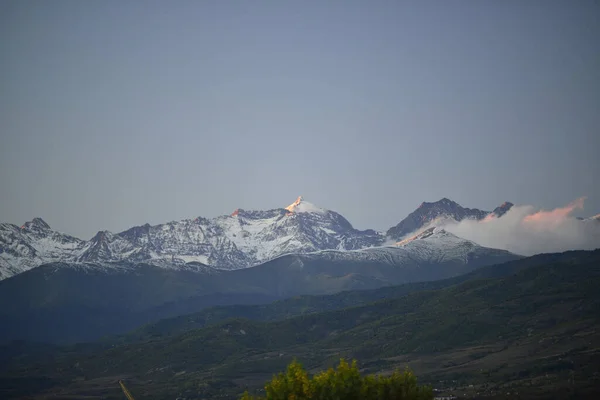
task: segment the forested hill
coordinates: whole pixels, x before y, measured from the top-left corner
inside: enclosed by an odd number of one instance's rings
[[[445,390],[475,390],[486,395],[518,391],[528,398],[569,398],[574,395],[584,398],[598,392],[596,369],[600,359],[600,251],[545,255],[547,261],[541,264],[532,259],[504,265],[511,273],[480,271],[461,283],[438,283],[442,288],[407,286],[396,288],[398,296],[336,310],[306,314],[286,319],[263,321],[234,318],[183,332],[176,324],[154,337],[142,335],[139,339],[109,347],[80,346],[47,353],[47,359],[27,362],[27,357],[12,360],[10,369],[3,373],[2,381],[45,382],[44,391],[75,395],[93,393],[118,398],[119,392],[111,383],[117,376],[129,379],[141,399],[160,399],[179,395],[191,398],[234,398],[246,388],[255,388],[296,357],[313,372],[333,364],[342,356],[358,359],[367,372],[385,372],[397,367],[411,366],[422,382],[430,382]],[[370,292],[350,293],[310,300],[318,304],[322,301],[365,295],[367,300]],[[15,396],[25,388],[15,383],[8,395]]]

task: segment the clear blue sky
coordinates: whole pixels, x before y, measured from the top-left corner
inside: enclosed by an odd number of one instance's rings
[[[87,239],[100,229],[119,231],[134,225],[230,213],[234,208],[262,209],[286,206],[301,194],[312,203],[341,212],[358,228],[388,229],[423,202],[448,197],[466,206],[491,209],[505,200],[547,208],[561,206],[578,197],[588,195],[585,215],[600,213],[600,3],[596,1],[274,1],[21,1],[3,0],[0,5],[0,221],[20,223],[39,215],[55,228]]]

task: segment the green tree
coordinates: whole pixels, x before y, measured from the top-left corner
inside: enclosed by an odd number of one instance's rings
[[[418,385],[415,375],[407,369],[403,372],[397,371],[389,376],[373,375],[361,376],[355,359],[350,365],[343,358],[336,369],[330,369],[310,377],[299,362],[293,361],[287,368],[286,372],[274,376],[272,380],[265,385],[265,397],[253,397],[247,392],[242,396],[241,400],[429,400],[433,399],[433,393],[430,387]]]

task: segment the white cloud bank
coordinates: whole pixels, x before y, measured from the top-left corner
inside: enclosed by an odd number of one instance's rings
[[[513,206],[506,214],[499,218],[489,216],[480,221],[466,220],[459,222],[444,223],[443,228],[458,236],[475,242],[483,246],[507,250],[517,254],[528,256],[541,253],[556,252],[571,250],[591,250],[600,248],[600,220],[579,220],[571,216],[573,210],[583,208],[584,198],[580,198],[566,206],[549,211],[539,210],[532,206]]]

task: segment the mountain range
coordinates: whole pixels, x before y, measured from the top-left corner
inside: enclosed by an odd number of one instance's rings
[[[52,390],[55,398],[76,397],[94,390],[119,398],[114,379],[133,377],[149,388],[141,397],[160,398],[177,396],[234,398],[242,385],[256,385],[295,355],[321,369],[341,353],[367,361],[367,368],[378,372],[422,356],[425,364],[411,361],[434,382],[462,379],[486,389],[490,379],[500,387],[507,374],[529,375],[562,378],[568,373],[561,358],[568,357],[585,367],[584,377],[593,376],[590,367],[598,358],[595,314],[597,310],[598,251],[540,255],[529,258],[477,244],[443,229],[445,222],[503,217],[514,206],[508,201],[491,211],[465,208],[447,198],[424,204],[385,232],[355,229],[341,214],[313,205],[300,197],[287,207],[260,211],[242,210],[210,219],[201,217],[155,225],[136,226],[119,233],[101,231],[88,241],[55,231],[39,217],[20,226],[0,223],[0,278],[0,318],[0,397],[16,398]],[[242,382],[252,372],[255,383]],[[521,361],[534,354],[535,364]],[[599,223],[597,217],[585,219],[585,223]],[[571,344],[572,335],[582,336]],[[500,361],[510,360],[511,368]]]
[[[476,209],[464,208],[457,203],[447,198],[444,198],[436,202],[431,203],[427,202],[423,202],[419,207],[399,223],[395,226],[389,229],[386,234],[389,238],[396,240],[401,240],[407,235],[416,231],[424,226],[429,225],[436,220],[441,222],[446,221],[461,221],[465,219],[470,219],[481,220],[491,214],[500,217],[513,207],[514,203],[506,202],[496,208],[492,212]]]
[[[0,279],[4,279],[43,264],[55,262],[78,263],[113,263],[122,261],[151,264],[166,268],[185,268],[186,264],[194,262],[220,269],[229,270],[251,267],[286,254],[302,254],[326,250],[356,250],[376,247],[397,242],[435,222],[445,220],[482,219],[492,213],[500,217],[512,207],[512,203],[506,202],[492,211],[465,208],[447,198],[431,203],[423,203],[413,212],[385,233],[370,229],[366,230],[356,230],[349,221],[337,212],[318,207],[299,196],[296,201],[284,208],[261,211],[237,209],[231,214],[208,219],[201,217],[170,222],[152,226],[148,224],[136,226],[119,233],[101,231],[89,240],[84,240],[53,230],[42,218],[36,218],[20,226],[7,223],[0,224]]]
[[[194,262],[187,263],[179,268],[169,268],[145,263],[122,261],[106,263],[77,262],[73,263],[61,262],[44,264],[0,282],[0,303],[12,306],[0,308],[0,341],[19,339],[64,343],[97,339],[103,335],[124,332],[137,326],[157,319],[198,311],[208,306],[234,304],[258,304],[299,295],[325,295],[347,290],[373,289],[396,284],[449,278],[472,271],[476,268],[522,258],[508,251],[486,248],[437,228],[431,234],[399,246],[379,247],[351,251],[327,250],[303,254],[284,255],[256,266],[234,270],[222,270]]]

